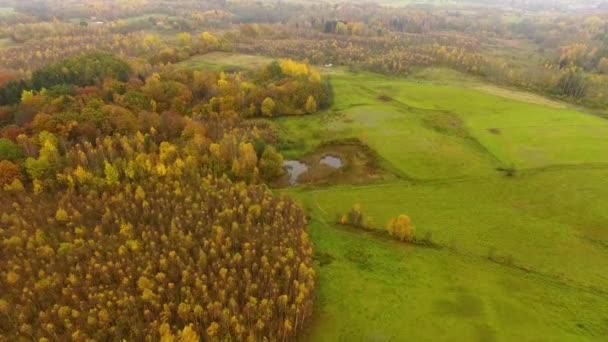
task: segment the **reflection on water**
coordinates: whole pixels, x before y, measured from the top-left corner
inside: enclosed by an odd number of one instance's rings
[[[286,160],[283,165],[287,171],[289,175],[289,181],[291,185],[297,184],[297,181],[300,175],[308,171],[308,166],[304,163],[301,162],[297,160]]]
[[[343,163],[341,159],[337,157],[329,155],[327,155],[320,160],[320,163],[337,169],[343,166]]]

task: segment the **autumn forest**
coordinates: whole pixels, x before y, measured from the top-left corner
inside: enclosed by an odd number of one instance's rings
[[[0,0],[0,341],[226,341],[481,340],[603,340],[608,337],[608,278],[603,267],[608,259],[608,217],[603,207],[608,160],[608,5],[598,1],[513,1],[498,4],[488,1],[324,1]]]

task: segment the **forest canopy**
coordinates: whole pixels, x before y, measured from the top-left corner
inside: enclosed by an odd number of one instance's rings
[[[274,340],[291,338],[306,325],[311,316],[315,274],[312,265],[312,248],[305,230],[306,221],[302,209],[288,199],[275,197],[264,188],[196,174],[185,176],[170,176],[151,182],[134,183],[124,182],[96,193],[73,191],[31,196],[20,192],[2,198],[0,244],[0,286],[5,290],[0,296],[0,314],[7,319],[0,320],[0,330],[6,336],[54,340],[87,340],[158,339],[189,334],[197,339]],[[114,184],[109,172],[108,182]]]
[[[3,336],[41,340],[199,339],[272,340],[293,339],[310,321],[314,296],[315,272],[312,265],[312,252],[302,208],[291,200],[273,195],[264,184],[283,175],[283,158],[271,144],[275,134],[263,121],[256,125],[255,118],[313,113],[332,104],[329,82],[307,64],[285,59],[249,72],[181,69],[168,65],[137,69],[121,58],[111,54],[96,52],[82,54],[35,70],[29,80],[11,81],[0,88],[3,104],[3,126],[0,142],[0,257],[0,286],[9,290],[0,295],[0,330]]]

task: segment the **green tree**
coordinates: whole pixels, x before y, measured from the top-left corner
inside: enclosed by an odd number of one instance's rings
[[[14,161],[23,158],[23,152],[18,145],[14,144],[11,140],[4,138],[0,138],[0,160],[5,160]]]
[[[347,35],[349,32],[348,27],[345,23],[340,21],[336,25],[335,33],[341,35]]]
[[[272,180],[277,178],[281,176],[284,172],[283,166],[284,160],[282,155],[276,151],[274,147],[270,145],[266,145],[266,146],[259,162],[259,168],[261,177],[266,180]]]
[[[57,147],[57,138],[51,133],[44,131],[38,135],[38,137],[41,147],[38,158],[27,158],[24,164],[26,170],[31,179],[44,180],[53,180],[57,171],[61,167],[60,162],[61,162],[59,153]]]

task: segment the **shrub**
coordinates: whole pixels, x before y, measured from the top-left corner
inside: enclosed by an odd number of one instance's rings
[[[348,219],[350,224],[357,227],[361,227],[363,222],[363,217],[361,208],[360,204],[354,204],[350,212],[349,211]]]
[[[411,224],[411,220],[409,216],[405,215],[400,215],[395,219],[391,219],[387,225],[387,231],[391,237],[393,237],[401,241],[410,242],[414,241],[415,232],[415,228]]]

